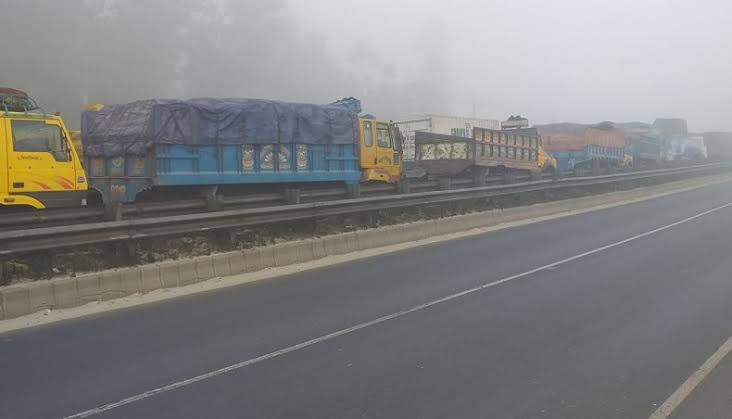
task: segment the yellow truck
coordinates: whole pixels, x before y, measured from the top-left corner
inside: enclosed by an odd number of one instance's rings
[[[366,182],[373,181],[391,183],[399,182],[402,174],[401,143],[401,136],[398,130],[392,123],[380,122],[370,116],[359,118],[360,165],[362,173],[361,181]]]
[[[552,173],[556,172],[557,165],[557,161],[554,157],[547,153],[543,147],[540,142],[539,148],[538,159],[538,165],[543,173]]]
[[[60,116],[48,114],[42,111],[28,95],[18,89],[0,88],[0,209],[16,206],[24,206],[38,209],[66,207],[77,207],[86,205],[88,188],[86,176],[79,157],[71,141],[71,137]]]
[[[83,164],[84,159],[83,148],[81,134],[81,130],[69,130],[69,135],[72,144],[80,160]]]

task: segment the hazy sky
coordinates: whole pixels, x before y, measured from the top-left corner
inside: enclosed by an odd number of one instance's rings
[[[448,84],[450,113],[472,115],[474,108],[481,117],[500,118],[519,113],[538,123],[566,120],[580,122],[643,120],[651,122],[655,117],[686,117],[692,131],[732,129],[732,1],[623,0],[602,1],[586,0],[420,0],[287,0],[303,31],[320,33],[326,40],[327,47],[338,62],[349,62],[356,44],[366,45],[394,68],[389,77],[409,81],[420,69],[410,51],[432,27],[442,31],[443,43],[436,47],[446,60],[449,70]]]

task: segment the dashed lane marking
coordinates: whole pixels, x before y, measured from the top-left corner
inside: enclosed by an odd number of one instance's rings
[[[86,418],[155,396],[200,382],[287,354],[327,341],[401,317],[493,287],[571,262],[670,229],[732,206],[732,202],[730,202],[670,224],[579,254],[533,269],[453,294],[422,304],[343,329],[253,358],[193,377],[153,389],[110,403],[68,416],[64,419]],[[651,417],[651,419],[665,418],[666,416]],[[732,346],[732,342],[727,342]]]

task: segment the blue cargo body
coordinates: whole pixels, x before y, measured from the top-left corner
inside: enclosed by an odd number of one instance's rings
[[[278,183],[289,184],[311,182],[343,182],[347,184],[359,183],[361,174],[358,162],[358,150],[356,144],[272,144],[193,146],[156,144],[145,156],[130,155],[106,157],[87,157],[87,166],[90,186],[102,193],[105,202],[133,202],[140,192],[159,186],[193,186]]]
[[[622,163],[625,151],[621,148],[613,148],[594,145],[587,145],[584,149],[580,150],[547,151],[557,160],[557,169],[562,172],[568,172],[574,170],[576,167],[589,166],[594,159],[603,160],[613,164],[618,164]]]
[[[228,99],[201,98],[184,100],[153,99],[86,110],[82,116],[82,132],[90,186],[101,192],[105,203],[134,202],[142,191],[174,187],[209,194],[216,189],[202,188],[231,185],[278,184],[287,187],[296,184],[320,182],[341,182],[354,185],[360,181],[358,119],[353,106],[303,104],[254,99],[232,98]],[[355,99],[346,101],[354,105]]]
[[[660,161],[661,155],[661,145],[659,137],[642,137],[644,138],[632,139],[629,142],[629,147],[635,163],[638,163],[642,161],[649,162],[656,162]]]

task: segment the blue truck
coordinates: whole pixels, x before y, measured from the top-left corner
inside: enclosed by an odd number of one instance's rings
[[[100,192],[106,204],[133,202],[142,191],[173,187],[179,197],[222,185],[259,184],[295,184],[315,182],[338,182],[357,185],[362,175],[359,163],[359,117],[350,106],[304,104],[252,99],[192,99],[188,100],[148,100],[119,105],[98,106],[83,112],[81,125],[85,159],[90,187]]]

